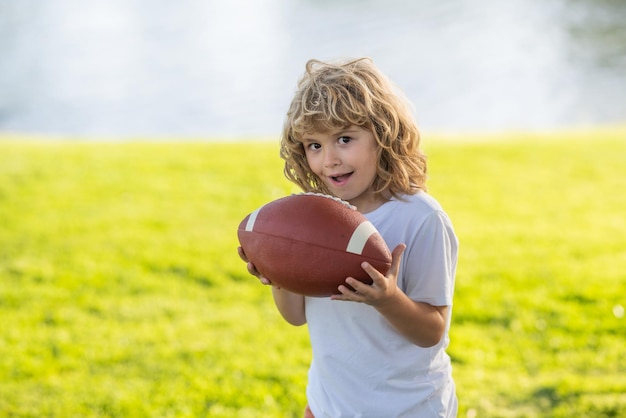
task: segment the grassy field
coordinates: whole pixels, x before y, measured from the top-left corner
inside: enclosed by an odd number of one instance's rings
[[[306,327],[292,328],[279,318],[267,289],[249,276],[236,254],[236,226],[245,215],[263,203],[295,191],[282,177],[276,143],[156,142],[97,143],[26,140],[4,136],[0,146],[0,417],[299,417],[305,404],[306,371],[310,357]],[[461,243],[450,351],[460,404],[460,417],[626,417],[626,129],[466,139],[462,138],[425,138],[430,167],[430,192],[441,201],[453,220]]]

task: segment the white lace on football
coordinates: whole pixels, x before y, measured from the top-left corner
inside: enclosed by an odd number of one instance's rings
[[[306,195],[324,197],[335,201],[340,203],[353,210],[357,210],[356,206],[352,205],[348,202],[337,197],[321,193],[309,192],[302,192],[300,193],[296,193],[292,194],[295,196],[300,195]]]

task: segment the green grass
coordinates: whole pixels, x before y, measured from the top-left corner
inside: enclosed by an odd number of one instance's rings
[[[306,328],[289,327],[276,312],[268,289],[250,277],[236,254],[236,226],[246,214],[263,203],[297,190],[283,179],[276,143],[127,142],[118,143],[24,140],[5,136],[0,146],[0,417],[299,417],[305,404],[306,373],[310,356]],[[624,129],[541,135],[518,134],[493,138],[427,138],[425,148],[429,156],[431,193],[439,199],[453,219],[461,244],[450,346],[462,417],[614,417],[626,415],[626,193],[626,133]]]

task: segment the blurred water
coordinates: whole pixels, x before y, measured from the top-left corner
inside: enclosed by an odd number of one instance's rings
[[[39,133],[118,136],[155,135],[275,135],[279,133],[289,100],[307,59],[369,55],[405,91],[413,103],[422,129],[435,131],[464,130],[543,129],[626,122],[626,2],[621,0],[486,0],[479,2],[467,0],[371,0],[367,1],[291,0],[151,0],[98,0],[90,2],[75,0],[6,0],[0,2],[0,130]]]

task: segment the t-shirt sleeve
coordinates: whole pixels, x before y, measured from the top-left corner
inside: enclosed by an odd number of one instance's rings
[[[404,276],[404,291],[413,300],[429,303],[434,306],[452,306],[452,301],[457,261],[458,242],[449,219],[443,211],[432,211],[418,227],[416,233],[411,241],[407,243],[407,248],[404,255],[405,259],[403,272]]]

